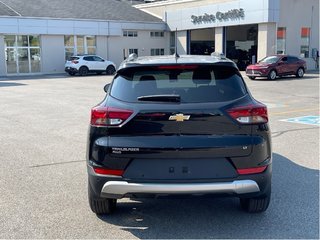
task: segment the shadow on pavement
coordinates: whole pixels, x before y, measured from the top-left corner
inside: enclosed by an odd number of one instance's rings
[[[272,238],[307,238],[319,239],[319,171],[303,167],[294,163],[289,159],[274,152],[273,157],[273,188],[271,204],[266,212],[261,214],[249,214],[242,211],[237,198],[220,198],[172,199],[160,199],[125,202],[119,202],[117,211],[114,215],[106,216],[100,216],[100,220],[119,226],[123,231],[128,231],[138,238],[151,238],[155,239],[162,238],[173,238],[177,239],[184,238],[233,238],[237,239],[244,238],[261,238],[265,239]]]
[[[86,76],[78,76],[80,75],[71,76],[65,73],[61,73],[57,74],[50,74],[38,75],[34,75],[26,76],[28,75],[20,76],[14,76],[4,77],[0,77],[0,82],[3,81],[11,81],[28,80],[26,81],[33,80],[48,80],[57,79],[76,78],[74,79],[81,78],[100,77],[113,77],[113,75],[106,75],[104,74],[98,75],[94,73],[90,73]]]
[[[0,80],[0,87],[8,87],[23,86],[28,84],[17,83],[13,82],[1,82]]]

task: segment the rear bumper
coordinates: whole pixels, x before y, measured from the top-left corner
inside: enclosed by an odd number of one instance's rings
[[[125,181],[110,181],[104,184],[102,188],[101,195],[102,197],[117,198],[121,198],[129,194],[153,194],[157,195],[162,194],[204,194],[244,194],[258,192],[260,191],[258,184],[252,180],[240,180],[236,181],[228,182],[206,183],[129,183]]]
[[[97,196],[108,198],[117,198],[117,199],[126,197],[133,198],[143,198],[148,197],[155,198],[161,196],[181,195],[186,196],[195,196],[202,195],[219,196],[258,197],[264,195],[271,188],[272,168],[272,164],[270,164],[264,172],[257,174],[240,175],[234,178],[214,179],[201,180],[197,179],[183,180],[150,180],[152,179],[141,180],[127,179],[120,176],[115,176],[96,174],[91,166],[87,165],[89,184]]]
[[[70,67],[65,67],[65,72],[70,73],[78,73],[78,70],[76,68]]]

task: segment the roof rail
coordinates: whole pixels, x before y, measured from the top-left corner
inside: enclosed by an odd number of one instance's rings
[[[221,59],[226,59],[226,57],[223,53],[215,52],[214,52],[210,54],[212,55],[210,56],[215,57]]]

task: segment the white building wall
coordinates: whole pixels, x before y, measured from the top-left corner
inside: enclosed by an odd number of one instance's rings
[[[165,49],[165,54],[169,54],[168,44],[169,38],[169,34],[166,32],[164,37],[150,37],[150,31],[138,31],[138,37],[118,37],[114,36],[108,37],[108,49],[109,53],[108,55],[108,59],[114,62],[118,67],[123,60],[124,60],[123,49],[138,49],[138,56],[150,56],[152,48],[161,48]]]
[[[310,51],[310,56],[311,54],[312,48],[317,48],[319,51],[319,0],[280,0],[280,10],[281,8],[280,19],[277,27],[286,27],[286,53],[298,56],[300,56],[300,49],[302,41],[301,38],[301,27],[307,27],[311,28]],[[311,57],[306,59],[308,69],[315,69],[315,61]]]
[[[4,36],[2,35],[0,35],[0,76],[2,76],[6,75],[6,65],[5,52],[4,48],[5,50],[4,41]]]
[[[102,57],[115,62],[118,67],[123,59],[123,48],[138,48],[140,56],[150,55],[151,48],[161,48],[165,49],[165,54],[169,53],[169,49],[168,45],[169,39],[169,35],[165,34],[164,38],[150,38],[150,31],[165,31],[167,28],[165,23],[139,22],[115,21],[94,20],[64,19],[52,19],[25,17],[0,17],[0,36],[8,34],[13,35],[41,35],[41,52],[42,56],[41,63],[41,69],[42,73],[56,73],[64,71],[65,56],[64,47],[64,35],[91,35],[96,36],[96,53]],[[0,37],[0,75],[6,75],[5,60],[4,54],[3,37]],[[122,37],[123,30],[134,30],[139,32],[139,38]]]
[[[41,63],[42,73],[60,73],[64,72],[65,57],[64,48],[64,36],[62,35],[41,35]]]
[[[108,37],[104,36],[97,36],[96,39],[96,54],[105,59],[107,59],[109,58],[108,53]]]
[[[225,52],[223,48],[223,27],[219,27],[215,28],[215,52],[225,53],[223,52]]]
[[[258,25],[258,53],[257,60],[260,60],[265,57],[269,55],[276,54],[276,33],[277,29],[276,27],[276,23],[262,23]]]

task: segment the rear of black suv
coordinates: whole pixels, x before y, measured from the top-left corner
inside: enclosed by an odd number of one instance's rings
[[[175,195],[196,195],[231,196],[239,197],[242,208],[249,212],[264,212],[269,205],[271,190],[271,140],[266,106],[256,101],[250,94],[234,62],[213,57],[193,56],[178,57],[169,56],[160,58],[137,58],[122,64],[108,89],[105,99],[91,111],[91,122],[88,139],[87,158],[89,181],[88,187],[90,208],[97,214],[107,214],[115,211],[117,199],[128,197],[133,198]]]

